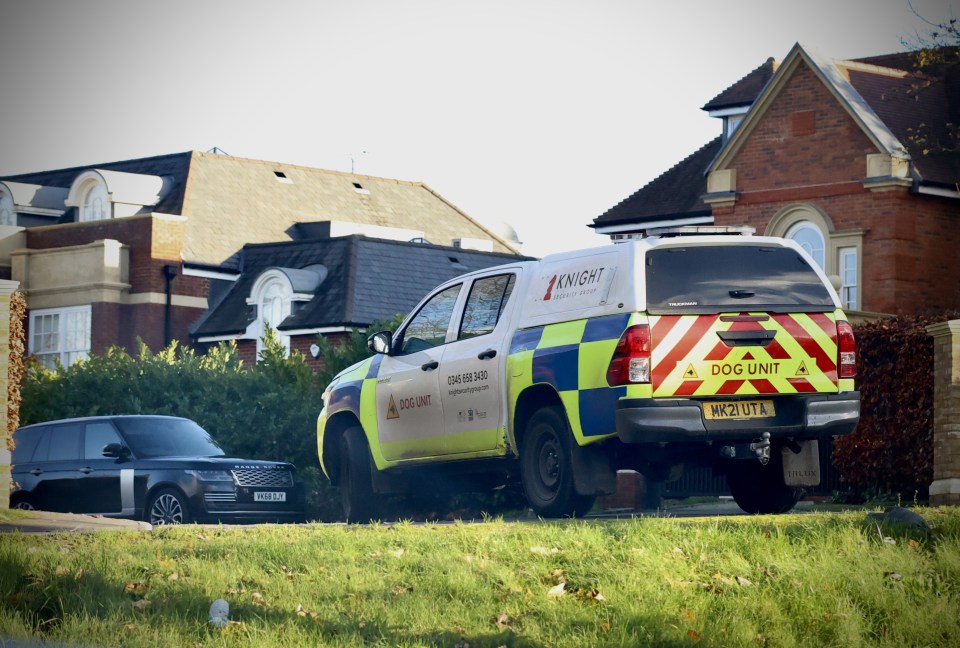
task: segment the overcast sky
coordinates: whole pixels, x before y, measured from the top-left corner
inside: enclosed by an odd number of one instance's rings
[[[719,134],[720,124],[699,107],[770,57],[782,60],[796,41],[834,59],[897,52],[932,29],[914,14],[907,0],[837,0],[700,2],[623,0],[271,0],[173,0],[144,2],[132,0],[0,0],[0,176],[216,147],[234,156],[386,177],[423,182],[482,223],[509,222],[533,255],[603,242],[586,224]],[[936,22],[960,16],[960,0],[912,0],[917,14]]]

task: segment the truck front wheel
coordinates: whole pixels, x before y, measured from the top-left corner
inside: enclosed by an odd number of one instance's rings
[[[364,523],[377,518],[377,508],[372,486],[371,471],[371,460],[363,430],[358,427],[352,427],[345,430],[341,439],[339,470],[339,486],[343,511],[347,522]]]
[[[573,442],[563,411],[558,406],[540,409],[531,419],[524,435],[521,450],[521,478],[525,494],[530,505],[537,514],[543,517],[583,516],[589,511],[595,500],[595,496],[578,495],[574,487],[573,464],[571,455]]]

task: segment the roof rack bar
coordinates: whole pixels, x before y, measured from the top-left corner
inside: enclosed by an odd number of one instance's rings
[[[750,236],[756,234],[756,229],[751,226],[742,225],[736,226],[704,226],[693,225],[689,226],[667,227],[647,230],[647,236],[667,237],[697,235],[731,235]]]

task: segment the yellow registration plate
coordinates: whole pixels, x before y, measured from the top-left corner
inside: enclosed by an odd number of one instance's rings
[[[705,418],[711,420],[732,420],[762,418],[775,416],[774,404],[772,400],[753,400],[745,401],[710,402],[703,404]]]

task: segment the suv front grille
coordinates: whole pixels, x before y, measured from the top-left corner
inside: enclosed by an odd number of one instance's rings
[[[258,470],[245,469],[232,471],[238,485],[245,487],[261,487],[280,488],[291,487],[293,483],[292,473],[287,470]]]

